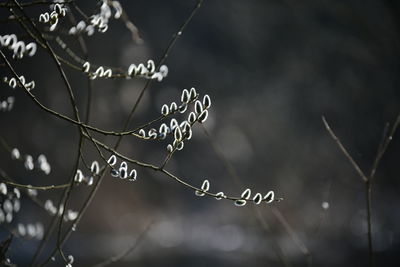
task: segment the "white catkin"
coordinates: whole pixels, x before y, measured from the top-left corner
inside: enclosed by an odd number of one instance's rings
[[[27,192],[29,196],[31,196],[36,197],[37,195],[38,194],[36,189],[29,188],[28,190],[27,188]]]
[[[170,153],[174,152],[173,151],[173,146],[170,144],[168,144],[167,147],[167,151]]]
[[[119,177],[119,171],[115,169],[111,169],[110,172],[113,177]]]
[[[53,200],[47,199],[45,202],[44,206],[45,210],[50,211],[54,208],[55,208],[52,201]]]
[[[71,210],[67,210],[66,217],[66,218],[68,221],[72,221],[76,220],[78,216],[78,212],[76,211]]]
[[[85,62],[83,65],[83,70],[85,73],[89,73],[90,69],[90,63],[89,62]]]
[[[34,165],[32,156],[30,155],[26,155],[24,165],[27,170],[32,170],[34,169]]]
[[[127,167],[127,162],[123,161],[122,163],[121,161],[120,168],[121,169],[125,169],[126,171]]]
[[[24,51],[25,53],[25,43],[21,41],[18,41],[13,47],[13,51],[14,55],[18,57],[19,58],[21,58],[23,53]]]
[[[178,127],[179,124],[178,123],[176,119],[171,119],[170,124],[171,131],[174,131],[176,127]]]
[[[27,44],[25,48],[26,48],[26,51],[28,55],[29,56],[31,57],[35,55],[37,50],[37,46],[36,43],[30,42],[32,43]]]
[[[5,40],[4,42],[4,46],[8,46],[8,47],[12,48],[17,41],[17,38],[15,34],[12,34],[4,36]]]
[[[241,198],[247,200],[249,199],[251,195],[251,191],[250,189],[246,189],[246,191],[245,189],[241,195]]]
[[[121,16],[123,11],[121,6],[119,2],[117,1],[113,1],[111,2],[115,10],[114,18],[117,19],[119,19]]]
[[[19,75],[19,80],[22,85],[25,85],[26,81],[25,77],[22,75],[20,77]]]
[[[197,120],[201,123],[203,123],[207,120],[208,116],[208,110],[204,110],[198,117]]]
[[[13,191],[17,199],[20,199],[21,195],[20,190],[18,188],[14,188]]]
[[[95,75],[99,77],[103,77],[104,75],[104,67],[100,66],[100,68],[99,66],[95,72]]]
[[[135,64],[131,64],[128,68],[128,74],[129,76],[136,75],[137,73],[136,66]]]
[[[206,194],[204,192],[197,190],[195,192],[196,197],[197,196],[203,196]]]
[[[68,32],[69,35],[74,35],[78,32],[77,31],[76,27],[73,26],[73,28],[72,26]]]
[[[57,16],[52,16],[50,17],[54,20],[53,21],[51,25],[49,30],[52,31],[54,31],[58,23],[58,19]]]
[[[7,195],[7,190],[8,192],[6,184],[2,183],[0,183],[0,193],[4,195]]]
[[[8,199],[6,199],[3,203],[3,208],[4,212],[8,213],[12,213],[13,211],[13,207],[12,202]]]
[[[114,166],[116,164],[117,160],[115,155],[111,155],[107,162],[110,166]]]
[[[182,132],[180,128],[178,127],[176,127],[174,132],[174,136],[175,140],[179,140],[178,141],[182,140]]]
[[[179,107],[179,112],[182,113],[183,113],[187,110],[188,104],[184,103],[180,106]]]
[[[158,72],[154,73],[151,77],[151,79],[155,79],[159,82],[161,82],[163,79],[164,77],[159,73]]]
[[[51,167],[49,163],[47,162],[42,162],[44,163],[40,164],[40,169],[47,175],[49,175],[51,171]]]
[[[39,155],[37,160],[39,165],[47,162],[47,159],[45,155],[41,154]]]
[[[11,158],[14,159],[20,159],[20,153],[18,149],[17,148],[13,148],[11,152]]]
[[[106,71],[105,69],[103,76],[109,78],[113,77],[112,76],[112,70],[111,69],[107,69]]]
[[[7,110],[9,111],[13,108],[15,100],[16,99],[12,96],[10,96],[7,98],[8,106]]]
[[[137,178],[137,173],[136,169],[132,169],[130,173],[128,178],[129,178],[130,181],[135,181]]]
[[[157,137],[157,130],[153,128],[148,131],[148,136],[152,139],[156,139]]]
[[[37,222],[36,225],[36,238],[37,240],[41,240],[43,238],[44,234],[44,228],[42,224],[43,223]]]
[[[57,3],[57,4],[54,5],[54,10],[57,14],[61,14],[61,5]]]
[[[33,238],[34,237],[36,236],[36,227],[32,224],[27,224],[26,228],[27,232],[27,234],[28,236]]]
[[[241,207],[239,206],[243,206],[246,205],[247,201],[243,199],[239,199],[234,202],[235,205]]]
[[[12,88],[16,88],[17,82],[15,78],[14,77],[10,79],[9,82],[9,86]]]
[[[86,185],[89,186],[93,185],[94,179],[91,175],[89,178],[88,176],[85,180]]]
[[[128,176],[127,169],[123,168],[120,168],[119,171],[119,177],[122,179],[126,179]]]
[[[203,105],[205,109],[207,109],[211,107],[211,100],[209,96],[210,95],[205,94],[207,95],[204,95],[203,100]]]
[[[148,72],[147,68],[142,64],[144,63],[140,63],[137,68],[137,73],[141,75],[144,75],[148,73]]]
[[[95,28],[94,29],[93,25],[88,25],[85,30],[86,30],[86,34],[89,36],[92,36],[94,34]]]
[[[188,132],[187,130],[185,133],[185,138],[186,140],[190,140],[192,137],[192,131],[190,128]]]
[[[106,32],[108,29],[108,25],[106,24],[101,24],[99,27],[99,31],[102,33]]]
[[[153,60],[148,60],[147,65],[147,69],[148,69],[150,73],[154,73],[155,71],[155,65]]]
[[[79,32],[84,30],[86,26],[86,25],[85,21],[80,21],[76,26],[76,30],[80,31]]]
[[[39,22],[41,22],[45,23],[49,22],[50,18],[50,15],[46,12],[47,13],[43,13],[39,15]]]
[[[164,104],[161,109],[161,114],[165,116],[167,116],[169,113],[169,109],[168,105]]]
[[[159,129],[159,132],[162,133],[167,133],[168,131],[168,126],[164,123],[162,124],[161,125]]]
[[[17,228],[18,235],[23,237],[24,236],[26,235],[26,229],[24,225],[20,223],[18,223]]]
[[[160,132],[158,137],[162,140],[164,140],[166,137],[166,133],[162,133]]]
[[[174,102],[173,101],[170,105],[170,110],[171,112],[175,112],[178,108],[176,103]]]
[[[201,188],[204,192],[207,192],[209,190],[210,186],[210,184],[208,180],[207,179],[203,181]]]
[[[176,148],[176,149],[180,151],[181,150],[184,148],[184,142],[183,141],[179,141],[178,143],[177,141]]]
[[[139,132],[139,136],[143,137],[144,139],[146,137],[146,133],[144,129],[140,129]]]
[[[168,67],[166,65],[162,65],[161,67],[160,65],[159,72],[164,78],[168,75]]]
[[[5,219],[7,223],[11,223],[13,219],[13,217],[12,213],[7,213]]]
[[[74,260],[74,257],[72,255],[68,255],[67,259],[68,259],[69,264],[73,264]]]
[[[201,114],[203,110],[203,105],[201,101],[197,100],[195,103],[195,111],[197,114]]]
[[[191,126],[189,122],[187,121],[183,121],[180,126],[181,130],[182,128],[184,132],[188,132],[191,128]]]
[[[226,198],[226,197],[223,192],[218,192],[216,195],[215,199],[217,200],[221,200],[222,198]]]
[[[82,182],[84,177],[82,171],[79,169],[77,169],[77,171],[75,175],[74,180],[75,182],[80,183]]]
[[[274,201],[274,197],[275,197],[274,191],[270,191],[264,196],[263,200],[267,203],[272,203],[270,202]]]
[[[192,124],[196,121],[197,117],[195,113],[194,112],[190,112],[188,119],[188,122]]]
[[[35,88],[35,81],[32,80],[32,81],[26,84],[25,85],[26,89],[29,91]]]
[[[257,205],[258,205],[260,204],[262,200],[262,196],[261,193],[256,193],[253,198],[254,203]]]
[[[99,168],[100,170],[99,165],[99,163],[97,161],[93,161],[91,165],[91,172],[95,174],[96,176],[99,172]]]
[[[190,101],[192,101],[197,97],[197,93],[194,87],[193,87],[190,89],[189,96]]]
[[[189,99],[189,91],[186,89],[185,88],[182,92],[181,97],[181,102],[184,103],[188,103]]]
[[[16,199],[14,199],[13,208],[13,209],[15,213],[19,212],[21,205],[21,204],[20,200]]]

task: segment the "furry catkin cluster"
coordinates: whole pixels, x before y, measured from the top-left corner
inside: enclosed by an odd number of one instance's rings
[[[54,5],[53,6],[53,11],[49,13],[50,12],[47,12],[40,14],[39,18],[39,22],[45,23],[49,23],[50,25],[49,31],[54,31],[58,25],[59,19],[66,16],[67,10],[67,8],[62,4],[58,3]]]
[[[119,2],[117,1],[102,0],[101,3],[100,9],[98,13],[94,14],[90,17],[89,22],[86,22],[82,20],[77,23],[76,26],[72,26],[69,30],[68,34],[73,35],[84,32],[89,36],[93,35],[96,28],[100,33],[104,33],[109,29],[108,23],[111,18],[118,19],[121,17],[123,11],[121,6]]]
[[[35,55],[37,50],[37,46],[35,42],[30,42],[27,44],[23,41],[19,40],[15,34],[9,34],[0,36],[0,43],[1,47],[3,47],[7,48],[13,52],[13,58],[21,59],[22,58],[26,55],[30,57],[34,56]]]
[[[11,223],[13,220],[16,214],[20,211],[21,206],[20,197],[21,199],[21,194],[18,188],[12,187],[7,186],[5,183],[0,183],[0,225],[4,223]]]
[[[136,181],[137,177],[137,173],[136,169],[134,169],[128,170],[128,167],[127,162],[123,161],[120,164],[118,168],[117,165],[117,159],[115,155],[111,155],[107,162],[111,168],[110,172],[113,177],[117,177],[121,179],[127,179],[130,181]]]
[[[22,156],[18,148],[13,148],[11,151],[11,157],[13,160],[17,160],[22,161],[26,170],[31,171],[35,169],[37,169],[43,172],[47,175],[49,175],[51,171],[51,166],[47,160],[46,156],[42,154],[40,154],[36,160],[36,162],[31,155],[27,154],[26,154]]]

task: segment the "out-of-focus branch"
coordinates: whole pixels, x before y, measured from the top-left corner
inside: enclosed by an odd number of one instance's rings
[[[324,124],[326,129],[332,138],[351,164],[363,181],[365,185],[366,200],[367,218],[367,226],[368,250],[369,266],[372,267],[373,265],[373,252],[372,229],[371,197],[372,186],[371,182],[375,174],[380,162],[388,147],[400,123],[400,114],[399,114],[388,135],[388,124],[385,125],[381,142],[379,143],[376,156],[371,168],[370,176],[366,176],[359,166],[344,146],[340,140],[333,131],[326,120],[324,116],[322,116],[322,120]]]

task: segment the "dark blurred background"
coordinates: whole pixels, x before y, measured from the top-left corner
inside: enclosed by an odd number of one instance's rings
[[[200,94],[209,94],[213,102],[209,119],[205,125],[216,145],[233,166],[243,185],[238,186],[200,127],[195,128],[193,139],[171,159],[168,169],[189,182],[199,186],[205,178],[210,179],[212,191],[223,191],[237,196],[246,188],[263,193],[273,189],[284,201],[270,205],[235,207],[232,202],[196,197],[192,191],[164,176],[145,169],[138,169],[138,181],[133,184],[107,176],[82,222],[65,245],[64,253],[75,255],[75,266],[88,266],[117,254],[134,242],[150,222],[153,222],[135,251],[114,266],[349,266],[366,266],[368,262],[366,226],[365,189],[361,179],[325,130],[321,118],[323,114],[337,135],[364,171],[369,173],[386,122],[393,123],[400,110],[399,75],[399,1],[297,1],[291,0],[269,1],[210,1],[206,0],[174,47],[167,60],[169,75],[162,83],[154,82],[141,103],[132,123],[133,127],[158,117],[161,104],[179,101],[181,89],[195,87]],[[66,183],[70,177],[77,149],[78,135],[76,128],[40,110],[19,90],[13,90],[3,84],[0,91],[1,100],[12,94],[16,97],[15,109],[11,113],[0,112],[0,133],[10,145],[36,157],[43,152],[53,168],[49,177],[37,171],[28,172],[2,149],[0,156],[1,167],[21,183],[40,185]],[[90,61],[99,65],[120,66],[160,59],[170,40],[193,8],[195,1],[120,1],[139,32],[145,44],[136,44],[122,22],[111,20],[107,33],[87,38]],[[400,259],[399,165],[400,133],[397,133],[382,160],[372,186],[372,222],[376,266],[398,266]],[[133,80],[94,80],[91,124],[102,129],[120,130],[145,81]],[[15,62],[16,71],[36,81],[35,95],[45,104],[62,113],[73,116],[66,91],[50,57],[42,50],[34,57]],[[159,164],[165,155],[166,142],[149,143],[127,136],[120,147],[121,153],[143,161]],[[52,218],[23,196],[21,211],[9,228],[18,223],[41,222],[47,225]],[[25,267],[39,242],[15,239],[9,253],[11,260]],[[65,67],[83,112],[87,96],[85,75]],[[90,189],[82,187],[73,192],[70,208],[77,209]],[[26,34],[16,23],[0,24],[1,34],[11,33]],[[97,7],[97,1],[76,1],[88,15]],[[86,155],[90,161],[100,159],[91,145],[85,145]],[[58,192],[39,192],[39,198],[57,200]],[[49,9],[42,6],[26,10],[33,17]],[[114,145],[116,138],[95,135],[107,144]],[[68,44],[80,55],[77,43],[65,36]],[[1,67],[2,76],[11,76],[6,68]],[[283,215],[290,229],[278,219]],[[4,227],[1,231],[2,239],[8,234]],[[58,256],[53,266],[62,266]],[[3,19],[11,13],[1,10]]]

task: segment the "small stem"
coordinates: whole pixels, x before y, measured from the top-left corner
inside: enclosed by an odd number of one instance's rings
[[[371,211],[371,183],[369,179],[365,184],[366,188],[366,198],[367,218],[367,223],[368,227],[367,231],[368,241],[368,245],[369,263],[369,267],[372,267],[373,265],[373,254],[372,235],[372,230]]]

